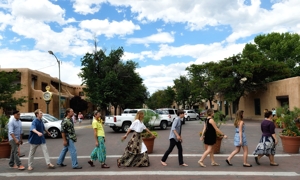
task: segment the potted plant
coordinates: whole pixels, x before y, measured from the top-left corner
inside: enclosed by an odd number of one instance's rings
[[[218,128],[220,128],[222,124],[225,124],[226,122],[226,115],[225,115],[220,111],[218,111],[214,113],[214,118],[213,118]],[[221,145],[223,137],[224,136],[220,136],[222,135],[217,133],[216,143],[213,145],[214,153],[214,154],[218,154],[220,153]],[[201,138],[202,132],[202,131],[199,134]],[[207,145],[204,145],[205,149],[207,148]]]
[[[8,158],[10,157],[11,147],[8,141],[8,129],[7,125],[9,120],[5,115],[0,115],[0,158]]]
[[[279,135],[281,139],[283,147],[283,151],[287,153],[299,153],[300,141],[300,132],[297,126],[296,127],[295,119],[297,119],[299,112],[300,114],[300,109],[295,107],[293,111],[288,111],[288,109],[286,109],[285,114],[281,114],[281,117],[285,126],[285,127]]]
[[[147,148],[147,150],[149,154],[153,152],[154,145],[154,141],[157,136],[158,136],[157,132],[153,131],[151,131],[154,135],[155,137],[151,136],[153,135],[144,130],[142,133],[143,141],[145,144]],[[155,118],[154,122],[157,118],[158,120],[159,115],[153,111],[151,110],[145,110],[144,115],[144,117],[143,122],[146,127],[150,130],[154,129],[154,127],[150,124],[155,124],[150,121],[154,118]]]

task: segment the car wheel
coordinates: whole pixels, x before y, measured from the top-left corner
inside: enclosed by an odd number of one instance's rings
[[[50,137],[53,138],[58,138],[60,134],[60,131],[56,128],[51,128],[48,130],[51,135]]]
[[[199,116],[196,116],[196,120],[199,120],[200,119]]]
[[[122,130],[123,132],[127,132],[128,128],[129,130],[130,124],[129,122],[124,122],[122,126]]]
[[[114,132],[119,132],[120,130],[120,128],[115,127],[113,128],[112,128]]]
[[[166,121],[162,121],[160,125],[160,128],[163,130],[167,129],[167,122]]]
[[[190,121],[190,117],[188,115],[187,120],[188,121]]]

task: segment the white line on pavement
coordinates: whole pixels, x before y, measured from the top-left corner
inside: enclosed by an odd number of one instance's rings
[[[295,172],[248,172],[226,171],[107,171],[105,172],[101,171],[94,172],[96,171],[82,172],[76,172],[72,171],[74,172],[34,172],[30,173],[26,172],[18,173],[0,173],[0,177],[11,177],[42,176],[100,176],[125,176],[146,175],[152,175],[167,176],[165,175],[172,176],[183,176],[181,175],[190,176],[209,176],[207,175],[216,176],[270,176],[279,176],[283,177],[300,176],[300,175]]]

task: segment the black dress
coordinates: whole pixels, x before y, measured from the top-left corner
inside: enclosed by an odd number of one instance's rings
[[[214,128],[209,122],[209,119],[211,118],[207,118],[205,119],[206,127],[206,128],[204,140],[204,144],[210,145],[214,145],[216,142],[216,132]]]

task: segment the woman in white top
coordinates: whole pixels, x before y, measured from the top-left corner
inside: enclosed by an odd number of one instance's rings
[[[152,134],[152,136],[154,136],[152,133],[143,123],[144,114],[143,111],[138,111],[135,117],[136,120],[132,123],[127,132],[122,138],[122,141],[126,139],[128,134],[133,130],[134,132],[125,149],[125,151],[122,157],[118,159],[117,160],[117,164],[119,168],[122,164],[122,166],[131,167],[136,167],[134,166],[141,167],[146,167],[150,165],[147,149],[142,139],[141,133],[145,130]]]

